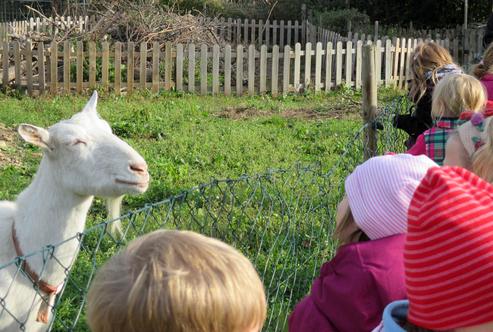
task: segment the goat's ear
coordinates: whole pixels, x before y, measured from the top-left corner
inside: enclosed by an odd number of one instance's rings
[[[82,112],[92,112],[96,113],[97,104],[98,98],[98,94],[96,90],[95,90],[92,95],[90,99],[83,109]]]
[[[38,127],[28,124],[21,124],[18,128],[18,132],[25,141],[42,148],[51,150],[51,147],[49,143],[50,136],[48,131],[46,129]]]

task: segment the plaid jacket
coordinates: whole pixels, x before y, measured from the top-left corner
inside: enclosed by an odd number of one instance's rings
[[[425,143],[426,149],[426,155],[431,159],[435,161],[438,165],[442,165],[445,158],[445,148],[449,133],[465,121],[455,118],[443,118],[439,120],[434,122],[434,127],[424,132]]]

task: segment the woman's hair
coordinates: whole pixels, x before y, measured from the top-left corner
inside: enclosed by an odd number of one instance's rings
[[[486,100],[484,89],[480,81],[472,76],[464,74],[450,74],[441,79],[435,88],[432,97],[432,109],[431,114],[433,118],[437,119],[443,117],[459,117],[464,110],[476,112],[481,111],[484,107]]]
[[[493,12],[488,18],[486,26],[484,30],[483,43],[483,48],[486,49],[493,41]]]
[[[449,52],[443,47],[433,42],[426,42],[418,45],[412,53],[412,59],[410,66],[411,80],[409,90],[409,96],[414,102],[418,102],[425,94],[428,86],[428,82],[426,74],[427,72],[431,73],[431,83],[437,84],[438,80],[437,75],[437,70],[442,67],[449,64],[454,64],[453,59]]]
[[[249,260],[234,248],[218,240],[191,232],[182,231],[161,230],[149,234],[132,241],[126,249],[112,258],[98,271],[89,291],[87,317],[92,332],[120,331],[125,332],[149,331],[158,332],[218,332],[223,331],[242,332],[255,328],[262,328],[266,315],[266,300],[263,285],[255,269]]]
[[[490,119],[488,119],[485,124],[484,133],[484,144],[473,154],[472,159],[472,169],[474,173],[488,182],[493,184],[493,121]]]
[[[482,62],[478,64],[473,67],[473,74],[476,78],[481,79],[482,79],[485,74],[489,73],[493,73],[493,43],[488,46],[488,47],[484,53],[483,56]]]
[[[348,203],[347,207],[343,213],[341,220],[337,225],[334,232],[333,236],[338,242],[339,246],[345,245],[351,243],[367,241],[369,240],[368,236],[358,227],[355,222]]]

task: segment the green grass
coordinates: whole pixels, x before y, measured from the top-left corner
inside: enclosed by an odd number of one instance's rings
[[[143,94],[119,98],[103,94],[99,104],[99,113],[112,125],[114,132],[135,147],[147,160],[152,178],[150,189],[142,196],[125,198],[126,210],[139,208],[149,203],[154,203],[215,178],[236,178],[244,174],[264,173],[268,169],[287,168],[287,172],[276,172],[259,177],[243,177],[237,180],[214,182],[171,200],[124,218],[123,222],[127,229],[126,240],[160,227],[189,229],[217,237],[235,246],[253,261],[263,279],[269,298],[269,317],[266,327],[267,331],[280,331],[286,328],[286,318],[293,306],[307,291],[321,263],[331,257],[335,245],[330,237],[335,206],[340,198],[343,179],[362,158],[361,140],[353,137],[362,124],[359,114],[361,96],[347,88],[330,94],[295,96],[282,98],[260,97],[250,98],[202,97],[172,94],[158,96]],[[72,326],[79,309],[83,307],[84,296],[93,271],[125,243],[110,238],[99,225],[89,229],[82,241],[82,249],[60,303],[54,331],[63,331]],[[31,98],[0,95],[0,122],[12,129],[25,121],[40,126],[48,126],[79,111],[88,97]],[[0,199],[13,199],[29,182],[39,163],[40,152],[28,145],[17,141],[0,149],[1,154],[17,163],[0,165]],[[101,201],[96,201],[87,225],[96,225],[105,218]],[[391,90],[381,90],[380,101],[383,105],[397,95]],[[86,330],[84,313],[73,327],[77,331]],[[299,162],[304,165],[317,165],[306,168],[292,166]]]
[[[137,199],[137,205],[143,202],[155,201],[214,178],[224,178],[264,171],[269,168],[283,168],[299,161],[307,163],[317,161],[330,163],[339,155],[343,146],[339,138],[360,126],[359,109],[360,95],[347,89],[340,92],[323,95],[293,96],[275,99],[270,97],[240,98],[183,96],[172,94],[162,96],[144,95],[117,98],[113,96],[102,96],[98,106],[99,112],[111,125],[115,133],[136,148],[148,162],[152,180],[150,191]],[[28,123],[46,127],[79,111],[88,97],[26,98],[14,98],[0,95],[0,122],[13,129],[21,123]],[[1,151],[5,154],[21,154],[22,165],[0,165],[0,199],[13,199],[20,189],[29,183],[40,159],[39,150],[23,143],[19,149],[13,148]],[[238,107],[258,110],[258,116],[241,119],[224,118],[224,108]],[[304,110],[320,114],[320,119],[310,120],[304,118],[282,117],[283,111]]]

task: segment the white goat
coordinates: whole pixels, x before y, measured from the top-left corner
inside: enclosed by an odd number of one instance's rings
[[[43,157],[32,183],[20,194],[15,202],[0,201],[0,266],[11,262],[18,256],[35,252],[47,245],[60,243],[76,235],[84,230],[87,214],[94,196],[115,197],[118,203],[120,195],[142,193],[148,189],[149,177],[145,161],[136,151],[113,134],[108,123],[100,118],[96,111],[97,95],[95,91],[90,100],[81,112],[74,115],[71,119],[62,121],[47,129],[25,124],[19,126],[18,132],[24,140],[42,148]],[[50,318],[49,311],[53,304],[57,290],[62,284],[66,276],[65,269],[71,267],[78,253],[79,241],[74,239],[57,246],[54,251],[55,259],[45,258],[40,254],[29,256],[19,268],[14,264],[0,270],[0,331],[41,331],[47,329]]]

